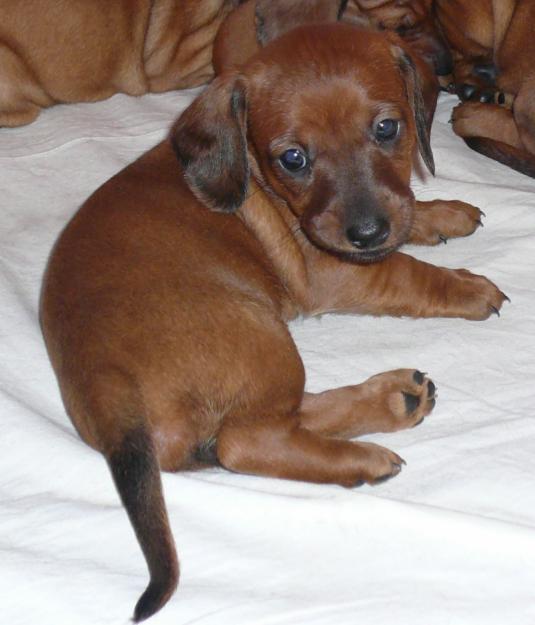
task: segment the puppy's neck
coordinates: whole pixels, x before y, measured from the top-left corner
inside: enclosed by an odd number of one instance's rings
[[[292,318],[300,314],[305,314],[310,308],[311,293],[308,272],[309,259],[311,245],[301,230],[299,222],[284,203],[267,192],[251,178],[247,199],[237,212],[239,216],[261,245],[275,272],[286,290],[293,305],[293,310],[288,310],[288,317]]]

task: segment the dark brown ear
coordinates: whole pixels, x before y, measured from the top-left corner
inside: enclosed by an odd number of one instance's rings
[[[308,23],[327,22],[333,22],[338,21],[345,8],[348,0],[256,0],[256,22],[257,40],[263,47],[269,42],[294,28]]]
[[[247,155],[246,126],[246,89],[242,79],[233,75],[216,78],[211,84],[183,113],[172,128],[170,138],[177,157],[184,170],[186,182],[196,197],[214,211],[235,212],[245,200],[248,186],[249,170]]]
[[[394,53],[398,60],[405,81],[407,96],[413,115],[415,122],[419,151],[425,164],[432,175],[436,174],[434,160],[430,144],[430,129],[432,120],[432,116],[428,114],[425,106],[420,79],[418,73],[412,60],[408,54],[399,47],[395,46]]]

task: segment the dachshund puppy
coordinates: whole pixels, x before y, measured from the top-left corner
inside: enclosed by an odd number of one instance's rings
[[[136,622],[151,616],[167,602],[177,584],[180,571],[161,489],[159,470],[176,471],[216,464],[235,472],[352,487],[365,482],[373,484],[398,474],[404,461],[395,453],[376,444],[348,440],[365,433],[393,431],[417,425],[434,407],[434,384],[419,371],[407,368],[376,375],[363,383],[317,394],[306,393],[304,367],[286,324],[298,315],[316,315],[330,311],[418,317],[460,317],[481,321],[500,308],[505,296],[485,277],[430,265],[396,251],[405,240],[434,243],[441,236],[464,236],[476,229],[480,211],[466,204],[434,202],[423,211],[415,202],[409,186],[413,157],[418,149],[431,170],[433,165],[417,78],[411,61],[395,37],[342,24],[302,26],[268,44],[240,69],[217,78],[180,117],[168,138],[102,186],[79,210],[55,244],[45,276],[41,301],[41,323],[66,409],[83,440],[104,454],[147,561],[151,579],[134,612]]]
[[[7,0],[0,3],[0,126],[17,126],[31,123],[39,114],[41,109],[59,103],[102,100],[120,92],[133,95],[197,86],[213,77],[211,61],[213,39],[222,20],[240,0]]]

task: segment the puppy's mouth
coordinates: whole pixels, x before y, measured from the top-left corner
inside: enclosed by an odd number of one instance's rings
[[[405,233],[392,233],[389,226],[388,232],[384,234],[380,243],[370,244],[355,239],[351,228],[342,227],[338,215],[324,212],[310,218],[305,217],[301,219],[302,230],[313,245],[326,252],[343,260],[360,264],[368,264],[380,261],[398,249],[406,240]]]
[[[341,246],[334,246],[328,243],[305,231],[306,235],[313,244],[324,251],[345,261],[358,264],[371,264],[382,260],[398,249],[402,243],[366,250],[358,250],[354,248],[349,244]]]
[[[395,246],[390,246],[373,250],[362,251],[342,252],[336,254],[344,259],[355,263],[364,264],[369,264],[381,261],[400,247],[400,245]]]

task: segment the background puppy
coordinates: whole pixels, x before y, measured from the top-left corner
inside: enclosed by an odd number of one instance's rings
[[[405,240],[436,241],[438,223],[454,235],[470,234],[477,225],[479,211],[465,204],[433,203],[432,210],[416,210],[409,185],[413,156],[418,147],[429,167],[433,167],[416,73],[404,51],[387,36],[337,23],[297,29],[268,45],[240,70],[217,79],[181,116],[168,139],[110,180],[87,201],[61,235],[48,264],[41,300],[42,329],[67,410],[83,440],[104,454],[145,556],[152,580],[136,606],[134,620],[146,619],[168,601],[178,582],[178,564],[161,490],[159,469],[174,471],[218,463],[232,471],[349,486],[380,481],[399,473],[403,461],[395,453],[373,444],[346,440],[367,432],[396,430],[417,425],[434,407],[434,385],[421,373],[409,368],[375,376],[363,384],[317,394],[304,393],[304,367],[286,324],[297,315],[337,311],[422,317],[439,316],[484,319],[501,306],[504,296],[488,279],[464,271],[438,268],[395,251]]]
[[[533,24],[535,20],[535,4],[529,0],[436,0],[436,17],[457,61],[456,81],[462,99],[469,100],[454,109],[452,120],[454,131],[463,138],[470,147],[527,175],[535,178],[535,71],[532,60],[535,53],[535,40],[533,36]]]
[[[213,39],[223,18],[240,0],[31,0],[0,2],[0,126],[17,126],[32,122],[43,108],[56,104],[100,100],[119,92],[134,95],[195,86],[208,81],[213,75],[211,60]]]
[[[425,9],[414,15],[403,7],[401,15],[398,1],[372,0],[248,0],[228,15],[217,34],[213,54],[213,62],[216,73],[221,73],[226,68],[239,66],[251,57],[265,41],[270,40],[290,30],[298,24],[339,21],[363,27],[395,30],[389,26],[394,23],[407,23],[407,15],[411,13],[413,22],[429,15]],[[451,73],[451,60],[447,46],[441,42],[435,28],[432,35],[415,37],[407,35],[405,39],[410,49],[411,57],[417,68],[423,95],[430,122],[435,109],[439,86],[436,76]]]

